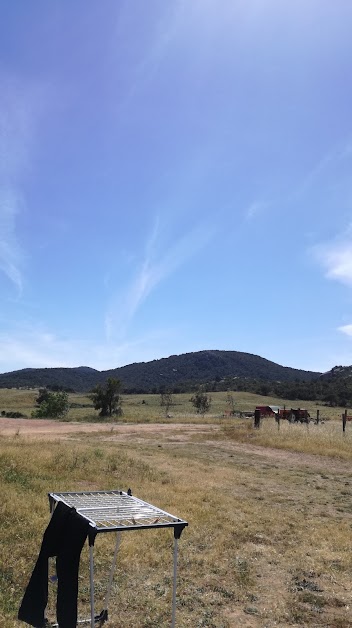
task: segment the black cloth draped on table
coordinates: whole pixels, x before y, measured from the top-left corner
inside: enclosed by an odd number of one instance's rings
[[[38,558],[27,587],[18,614],[18,618],[36,628],[44,628],[46,624],[45,611],[48,599],[48,559],[55,556],[58,581],[56,613],[60,628],[76,628],[77,620],[78,574],[81,551],[89,532],[89,522],[77,513],[75,509],[67,506],[60,501],[56,507],[44,535]]]

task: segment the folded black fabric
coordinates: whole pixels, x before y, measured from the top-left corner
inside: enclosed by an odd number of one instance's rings
[[[46,622],[44,614],[48,599],[48,558],[56,555],[56,563],[58,580],[57,603],[57,620],[60,628],[76,628],[77,620],[78,574],[81,552],[89,531],[89,522],[76,512],[75,508],[70,508],[60,501],[56,507],[49,524],[44,534],[42,543],[38,558],[27,587],[18,614],[18,618],[36,628],[45,628]]]

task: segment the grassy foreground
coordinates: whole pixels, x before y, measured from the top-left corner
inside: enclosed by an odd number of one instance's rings
[[[190,521],[180,540],[177,616],[177,627],[229,628],[239,626],[351,626],[352,590],[351,580],[352,470],[348,464],[327,456],[320,458],[287,452],[284,445],[293,435],[281,432],[281,449],[268,449],[277,426],[268,424],[260,434],[238,421],[237,434],[243,433],[239,443],[234,437],[234,425],[228,423],[200,438],[171,440],[154,431],[141,443],[119,440],[118,425],[113,433],[77,434],[71,440],[40,442],[20,436],[1,438],[0,470],[1,480],[0,529],[1,539],[0,574],[0,624],[3,628],[18,626],[15,615],[39,550],[43,532],[48,522],[47,492],[53,490],[94,490],[132,487],[134,494]],[[173,538],[170,530],[124,533],[111,603],[109,627],[165,628],[170,625]],[[109,560],[112,555],[113,535],[103,535],[96,540],[97,611],[101,610]],[[79,602],[81,614],[87,617],[89,596],[87,559],[88,553],[85,548],[82,555]],[[307,432],[305,426],[293,426],[296,439]],[[351,440],[347,434],[345,457],[351,459]],[[51,618],[54,610],[55,585],[51,585]],[[266,440],[260,448],[252,446],[258,438]]]

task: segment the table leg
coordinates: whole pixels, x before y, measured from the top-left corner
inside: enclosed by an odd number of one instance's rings
[[[94,628],[95,622],[94,596],[94,558],[93,554],[94,550],[94,545],[90,545],[89,547],[90,555],[90,593],[91,615],[91,628]]]
[[[172,621],[171,628],[175,628],[175,624],[176,604],[176,590],[177,568],[177,564],[178,544],[178,540],[175,536],[174,541],[174,554],[173,575],[173,588],[172,609]]]

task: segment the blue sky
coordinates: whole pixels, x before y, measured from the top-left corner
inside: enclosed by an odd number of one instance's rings
[[[0,373],[20,368],[88,365],[100,370],[202,349],[226,349],[254,353],[287,366],[324,371],[338,364],[352,364],[352,37],[352,3],[348,0],[125,0],[51,0],[1,0],[0,35]]]

